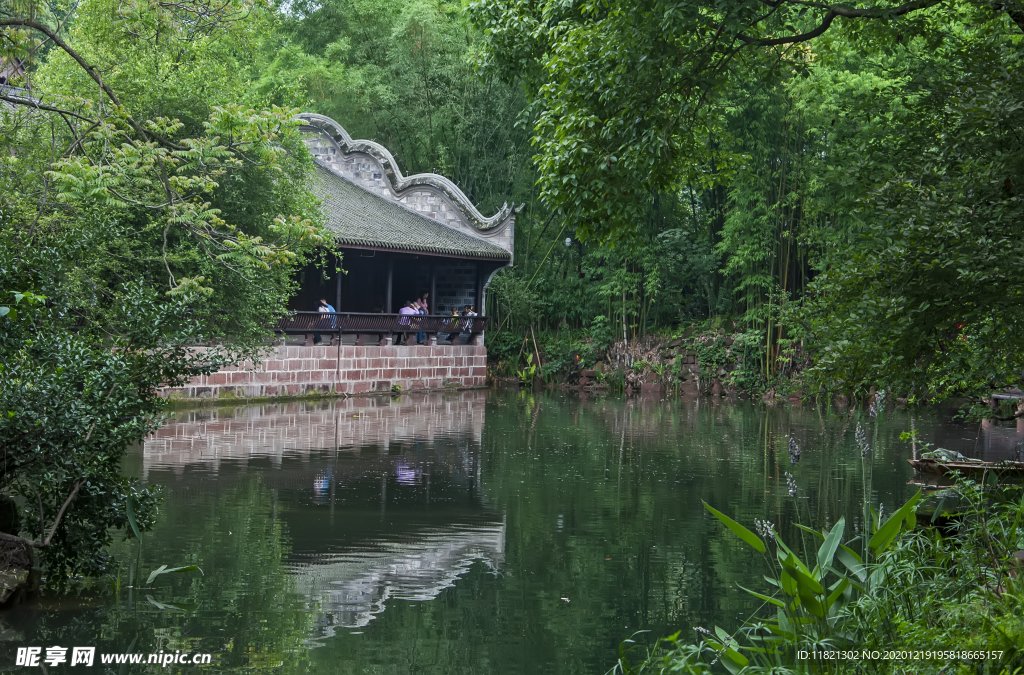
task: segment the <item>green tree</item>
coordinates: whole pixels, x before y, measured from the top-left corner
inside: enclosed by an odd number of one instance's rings
[[[481,77],[476,67],[481,34],[470,25],[460,3],[418,0],[372,2],[365,0],[330,0],[321,3],[304,1],[288,3],[282,19],[282,37],[258,86],[278,93],[278,101],[289,101],[338,120],[355,138],[368,138],[384,144],[395,156],[404,173],[437,172],[453,180],[482,211],[494,211],[507,201],[522,203],[530,199],[533,179],[529,148],[529,124],[522,124],[526,101],[520,89],[506,86],[495,77]]]
[[[319,242],[316,202],[305,187],[312,166],[298,133],[294,109],[272,107],[249,91],[246,73],[269,19],[256,5],[233,1],[213,9],[205,3],[122,3],[98,0],[67,11],[62,4],[31,1],[3,4],[0,14],[5,59],[27,65],[26,73],[1,93],[0,158],[0,433],[7,452],[0,489],[21,498],[22,528],[9,527],[2,539],[41,550],[51,583],[63,584],[71,574],[100,572],[111,528],[146,528],[153,523],[155,495],[120,476],[118,467],[127,447],[143,438],[159,421],[158,387],[176,384],[258,348],[291,291],[293,272]]]
[[[471,4],[470,13],[485,35],[485,67],[532,92],[541,200],[560,215],[572,218],[581,240],[625,241],[644,229],[652,194],[690,196],[722,265],[702,281],[725,292],[727,311],[742,312],[746,331],[763,343],[763,373],[772,376],[796,339],[815,352],[819,386],[865,392],[872,386],[892,386],[906,394],[941,396],[957,392],[978,394],[1018,380],[1022,365],[1016,340],[1016,288],[1011,261],[1018,255],[1012,228],[1017,223],[1019,62],[1024,15],[1016,3],[963,2],[940,6],[930,1],[849,6],[799,2],[668,5],[661,3],[560,3],[484,0]],[[790,301],[808,292],[814,295],[805,306]]]
[[[805,99],[810,106],[831,111],[840,126],[857,128],[857,134],[840,136],[832,149],[835,165],[827,180],[835,189],[859,196],[846,245],[828,248],[811,298],[801,316],[816,344],[817,371],[823,383],[847,390],[865,389],[872,384],[890,385],[905,394],[926,397],[988,393],[992,388],[1019,382],[1024,361],[1018,327],[1021,321],[1018,264],[1021,255],[1018,231],[1022,216],[1019,191],[1024,179],[1019,132],[1024,81],[1018,65],[1021,47],[1018,32],[1005,21],[966,6],[952,23],[947,16],[936,16],[926,32],[910,40],[878,39],[876,64],[867,63],[842,42],[824,50],[819,81]]]

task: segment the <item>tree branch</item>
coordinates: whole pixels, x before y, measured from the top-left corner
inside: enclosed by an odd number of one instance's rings
[[[122,110],[125,120],[143,140],[153,137],[166,146],[181,150],[186,149],[151,131],[147,131],[131,116],[124,112],[124,107],[114,92],[103,80],[99,75],[95,67],[91,65],[52,30],[39,22],[23,18],[0,19],[0,26],[21,26],[35,30],[48,37],[57,46],[71,57],[99,86],[102,92],[106,94],[113,104]]]
[[[75,483],[74,488],[65,501],[58,513],[46,538],[43,543],[44,547],[49,545],[67,509],[76,496],[81,486],[85,482],[84,478]]]
[[[73,49],[48,27],[38,22],[23,18],[0,19],[0,26],[21,26],[32,29],[44,34],[73,59],[100,87],[117,107],[123,106],[116,95],[103,81],[96,71],[95,67],[89,64]]]
[[[94,120],[72,112],[67,110],[41,103],[35,99],[10,97],[4,94],[0,94],[0,99],[13,104],[54,112],[58,114],[71,116],[86,122],[94,123]]]
[[[6,540],[24,544],[30,547],[37,548],[45,548],[49,546],[62,519],[66,511],[76,496],[81,486],[85,482],[84,478],[77,481],[73,489],[59,511],[53,524],[49,532],[43,541],[38,541],[2,532],[0,532],[0,540]]]
[[[42,543],[37,541],[6,533],[0,531],[0,540],[6,540],[24,544],[27,546],[35,548],[40,548],[44,547]]]
[[[903,15],[939,4],[943,0],[915,0],[893,8],[853,8],[803,0],[784,0],[790,4],[827,10],[819,25],[810,31],[799,34],[776,38],[757,38],[740,33],[736,34],[737,39],[749,45],[762,46],[775,46],[809,41],[825,33],[837,17],[850,18],[881,19]]]

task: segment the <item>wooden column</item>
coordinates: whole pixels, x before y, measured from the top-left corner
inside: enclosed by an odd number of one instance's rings
[[[340,270],[342,262],[342,258],[337,252],[334,256],[336,272],[336,290],[335,297],[336,301],[334,305],[336,311],[341,312],[342,274]]]
[[[436,265],[434,261],[430,261],[430,287],[429,291],[430,295],[429,302],[429,314],[433,315],[438,314],[436,288]]]
[[[475,277],[474,300],[474,308],[477,314],[483,315],[484,311],[480,304],[482,297],[482,284],[481,263],[476,261],[475,266]]]
[[[393,258],[389,256],[388,262],[385,306],[384,313],[389,314],[393,312],[392,305],[393,274],[394,268],[394,262]]]

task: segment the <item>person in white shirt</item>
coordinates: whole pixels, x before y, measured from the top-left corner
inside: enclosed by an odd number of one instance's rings
[[[419,312],[414,301],[407,301],[404,306],[400,308],[399,313],[401,316],[398,322],[400,326],[411,326],[411,316],[419,314]],[[400,344],[404,334],[405,337],[405,343],[408,344],[409,340],[409,333],[399,333],[395,344]]]
[[[329,328],[333,329],[337,326],[336,317],[332,316],[329,320],[324,318],[317,321],[317,327],[322,328]],[[325,299],[320,299],[320,304],[317,311],[320,313],[325,313],[336,314],[335,308],[328,303]],[[320,332],[314,332],[314,345],[322,343],[322,337]]]

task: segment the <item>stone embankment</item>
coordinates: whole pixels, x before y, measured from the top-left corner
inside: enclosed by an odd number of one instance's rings
[[[227,367],[210,375],[197,377],[184,386],[161,389],[161,395],[172,400],[258,398],[344,395],[471,388],[484,386],[486,382],[486,347],[473,345],[438,346],[278,346],[260,363],[246,362]]]

